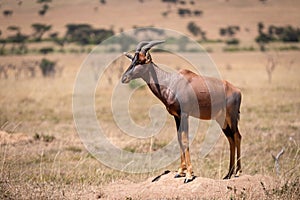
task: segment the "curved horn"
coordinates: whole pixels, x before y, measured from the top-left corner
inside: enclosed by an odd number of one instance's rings
[[[142,47],[148,44],[150,42],[148,41],[142,41],[137,45],[136,49],[136,53],[141,51]]]
[[[131,60],[133,59],[133,56],[127,52],[123,52],[124,55]]]
[[[154,46],[165,42],[164,40],[161,41],[155,40],[150,42],[142,48],[142,52],[145,53],[148,51]]]

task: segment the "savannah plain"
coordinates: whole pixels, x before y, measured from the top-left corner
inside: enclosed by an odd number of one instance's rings
[[[34,0],[19,1],[1,0],[0,19],[1,39],[8,37],[16,31],[7,27],[18,26],[22,33],[29,35],[33,32],[31,24],[37,23],[52,25],[51,30],[43,35],[42,41],[26,43],[29,52],[21,54],[10,52],[14,43],[5,44],[6,53],[0,56],[0,65],[10,64],[22,68],[23,61],[47,59],[55,61],[60,68],[53,76],[45,77],[37,66],[34,78],[24,72],[16,79],[16,68],[8,68],[7,77],[1,74],[0,83],[0,199],[238,199],[299,199],[300,189],[300,77],[300,42],[269,41],[263,48],[254,40],[258,33],[258,23],[263,21],[265,33],[269,25],[300,27],[300,2],[291,0],[285,1],[274,0],[260,1],[245,0],[179,1],[175,4],[158,0],[128,1],[108,0],[104,2],[76,0],[70,1],[53,1],[49,3],[49,10],[42,16],[38,13],[42,6]],[[71,23],[76,24],[89,24],[94,27],[112,30],[116,33],[137,27],[154,27],[172,29],[187,35],[200,43],[215,63],[222,77],[241,89],[242,93],[241,117],[239,126],[242,137],[242,173],[240,177],[227,180],[221,180],[228,170],[229,156],[229,146],[225,137],[221,134],[215,146],[205,158],[200,158],[198,153],[210,122],[203,122],[191,146],[191,158],[196,179],[188,184],[183,184],[183,179],[173,179],[175,172],[179,165],[179,159],[165,168],[149,173],[133,174],[115,170],[105,166],[86,150],[78,135],[73,118],[72,103],[74,84],[81,65],[95,45],[79,45],[75,43],[66,44],[62,47],[47,39],[49,34],[56,32],[61,37],[66,31],[66,25]],[[132,152],[144,152],[154,151],[166,145],[176,134],[175,124],[172,117],[168,115],[163,132],[144,140],[129,137],[118,130],[114,122],[111,109],[111,96],[115,85],[120,79],[122,72],[131,64],[123,56],[112,63],[101,78],[95,91],[95,107],[97,116],[110,140],[122,149]],[[154,104],[161,104],[146,87],[140,87],[134,94],[130,102],[130,114],[135,123],[142,125],[149,124],[149,108]],[[152,57],[155,62],[162,63],[174,69],[186,68],[185,63],[179,60],[172,60],[167,53],[153,52]],[[231,26],[240,26],[239,31],[232,37],[220,36],[220,28]],[[192,21],[205,32],[206,41],[199,35],[193,35],[186,26]],[[179,8],[202,11],[201,15],[193,15],[182,16],[177,13]],[[277,170],[272,155],[276,156],[283,148],[284,152],[279,159],[279,170]],[[172,171],[155,182],[150,181],[167,170]],[[225,40],[234,38],[239,39],[239,44],[226,44]],[[46,54],[37,51],[46,47],[52,47],[53,51]],[[1,14],[6,10],[13,10],[11,17]],[[92,69],[98,66],[96,62],[90,64]]]

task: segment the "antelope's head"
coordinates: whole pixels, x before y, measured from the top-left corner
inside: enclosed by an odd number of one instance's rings
[[[122,83],[128,83],[132,80],[138,78],[140,78],[147,70],[147,64],[151,63],[152,61],[150,53],[148,52],[153,46],[165,42],[163,41],[142,41],[137,45],[136,50],[134,55],[132,55],[126,52],[123,54],[131,60],[131,64],[122,76]]]

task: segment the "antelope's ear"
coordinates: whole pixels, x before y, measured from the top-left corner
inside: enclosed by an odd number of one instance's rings
[[[149,52],[147,52],[146,55],[146,62],[144,63],[150,63],[152,60],[152,58]]]
[[[127,52],[123,52],[124,56],[125,55],[131,62],[133,58],[133,56]]]

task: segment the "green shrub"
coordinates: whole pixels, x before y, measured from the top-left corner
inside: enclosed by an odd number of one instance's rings
[[[51,61],[47,59],[43,58],[40,64],[40,68],[42,72],[42,75],[45,77],[50,76],[54,76],[55,72],[55,67],[56,63],[53,61]]]
[[[54,50],[52,47],[43,47],[45,48],[41,48],[39,51],[40,53],[45,54],[51,53],[55,51]]]
[[[290,46],[286,46],[278,47],[277,50],[282,51],[289,51],[290,50],[295,51],[299,51],[300,49],[300,47],[292,45]]]
[[[238,45],[240,43],[239,39],[233,38],[226,40],[226,44],[229,45]]]

